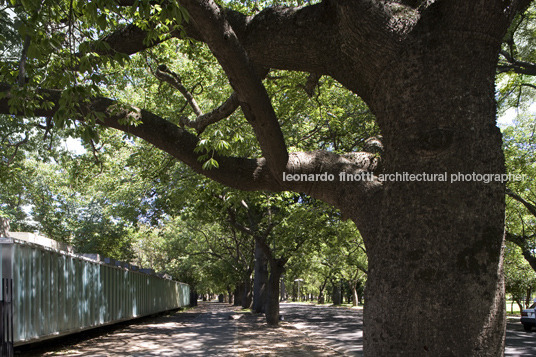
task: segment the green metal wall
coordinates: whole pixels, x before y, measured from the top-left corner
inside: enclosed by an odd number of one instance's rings
[[[3,277],[13,276],[13,341],[15,346],[57,336],[181,307],[189,304],[189,285],[144,273],[106,264],[79,256],[59,252],[32,244],[11,240],[0,244],[1,268]]]

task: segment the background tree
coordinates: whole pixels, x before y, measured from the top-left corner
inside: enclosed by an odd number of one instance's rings
[[[532,303],[532,294],[536,285],[536,277],[533,270],[527,262],[522,256],[519,247],[509,241],[506,246],[505,259],[505,271],[506,293],[510,294],[512,298],[512,303],[515,302],[518,306],[520,311],[524,308],[530,306]]]
[[[536,15],[536,7],[532,4],[526,11],[518,15],[514,20],[505,37],[500,54],[497,71],[500,94],[499,101],[500,108],[503,112],[511,108],[520,109],[526,108],[532,104],[536,90],[536,84],[535,80],[536,72],[536,53],[535,48],[536,42],[536,28],[534,22]]]
[[[536,173],[536,139],[535,135],[536,123],[533,117],[520,115],[515,122],[515,128],[511,126],[504,129],[503,131],[508,169],[510,173],[525,175],[525,180],[510,182],[507,191],[506,239],[518,246],[522,255],[536,272],[536,258],[534,251],[536,244],[536,189],[533,179]]]
[[[361,236],[356,230],[354,225],[344,222],[347,224],[340,224],[338,229],[334,232],[335,238],[329,242],[330,248],[326,255],[325,264],[330,266],[337,272],[335,276],[348,283],[352,296],[352,302],[353,306],[357,306],[361,302],[368,271],[366,252]]]

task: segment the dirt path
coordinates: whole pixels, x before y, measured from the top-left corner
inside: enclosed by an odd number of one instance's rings
[[[112,329],[106,328],[73,337],[65,338],[43,344],[38,349],[18,351],[18,356],[160,356],[265,356],[269,355],[290,356],[336,356],[340,354],[320,342],[314,340],[288,322],[282,322],[279,328],[271,328],[265,324],[263,316],[240,312],[239,308],[217,303],[201,303],[198,307],[164,316],[143,319],[131,324]]]

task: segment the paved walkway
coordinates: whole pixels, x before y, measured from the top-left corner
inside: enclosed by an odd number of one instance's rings
[[[40,351],[27,351],[20,355],[25,356],[85,356],[89,357],[106,356],[235,356],[236,320],[229,319],[236,309],[226,304],[209,303],[203,304],[197,308],[164,316],[160,316],[150,319],[144,319],[120,329],[111,331],[97,337],[68,346],[55,346],[56,351],[42,352],[48,348],[44,346]]]
[[[287,315],[284,319],[307,332],[308,335],[321,341],[345,355],[350,356],[363,356],[363,323],[362,310],[340,307],[291,304],[281,304],[281,312]],[[507,323],[505,356],[515,357],[522,356],[536,356],[536,329],[531,333],[525,332],[518,318],[509,318]]]
[[[328,346],[346,355],[355,356],[361,356],[363,353],[363,324],[362,309],[358,308],[335,307],[322,305],[317,306],[308,304],[282,303],[280,309],[281,313],[286,321],[307,333],[311,337],[323,342]]]
[[[239,312],[240,308],[221,303],[201,303],[198,307],[164,316],[142,319],[131,324],[112,328],[106,327],[45,343],[37,348],[19,350],[17,356],[82,356],[86,357],[117,356],[227,356],[253,357],[273,355],[289,357],[309,356],[318,357],[328,357],[341,355],[337,351],[321,342],[316,341],[291,323],[283,322],[276,328],[266,326],[264,315]]]
[[[519,318],[513,318],[508,320],[507,326],[506,337],[506,341],[505,356],[517,357],[518,356],[536,356],[536,332],[529,333],[524,331],[522,325],[519,321]]]
[[[324,357],[333,356],[362,356],[363,336],[362,309],[287,303],[281,304],[281,310],[284,320],[278,328],[267,327],[263,316],[240,312],[240,308],[218,303],[201,303],[199,307],[163,316],[142,319],[134,323],[113,328],[105,328],[72,337],[66,337],[53,342],[47,342],[38,349],[22,351],[18,356],[192,356],[283,356],[287,357],[310,356]],[[519,322],[511,320],[508,324],[505,356],[536,356],[536,332],[526,333]]]
[[[281,304],[281,312],[287,315],[284,319],[307,332],[308,335],[321,341],[345,355],[350,356],[363,356],[363,323],[362,310],[340,307],[291,304]],[[507,323],[505,356],[517,357],[522,356],[536,356],[536,329],[531,333],[525,332],[518,318],[509,318]]]

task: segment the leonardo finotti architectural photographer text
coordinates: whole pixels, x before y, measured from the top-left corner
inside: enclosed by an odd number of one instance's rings
[[[353,174],[341,172],[337,175],[328,172],[313,174],[292,174],[283,172],[283,181],[288,182],[332,182],[337,180],[339,182],[354,182],[378,180],[384,182],[388,181],[397,182],[448,182],[452,183],[461,182],[480,182],[484,183],[497,182],[505,183],[511,181],[524,181],[527,175],[517,174],[497,174],[487,173],[483,174],[477,173],[456,173],[448,174],[447,172],[441,173],[409,173],[407,172],[375,175],[370,172],[364,172],[357,174]]]

